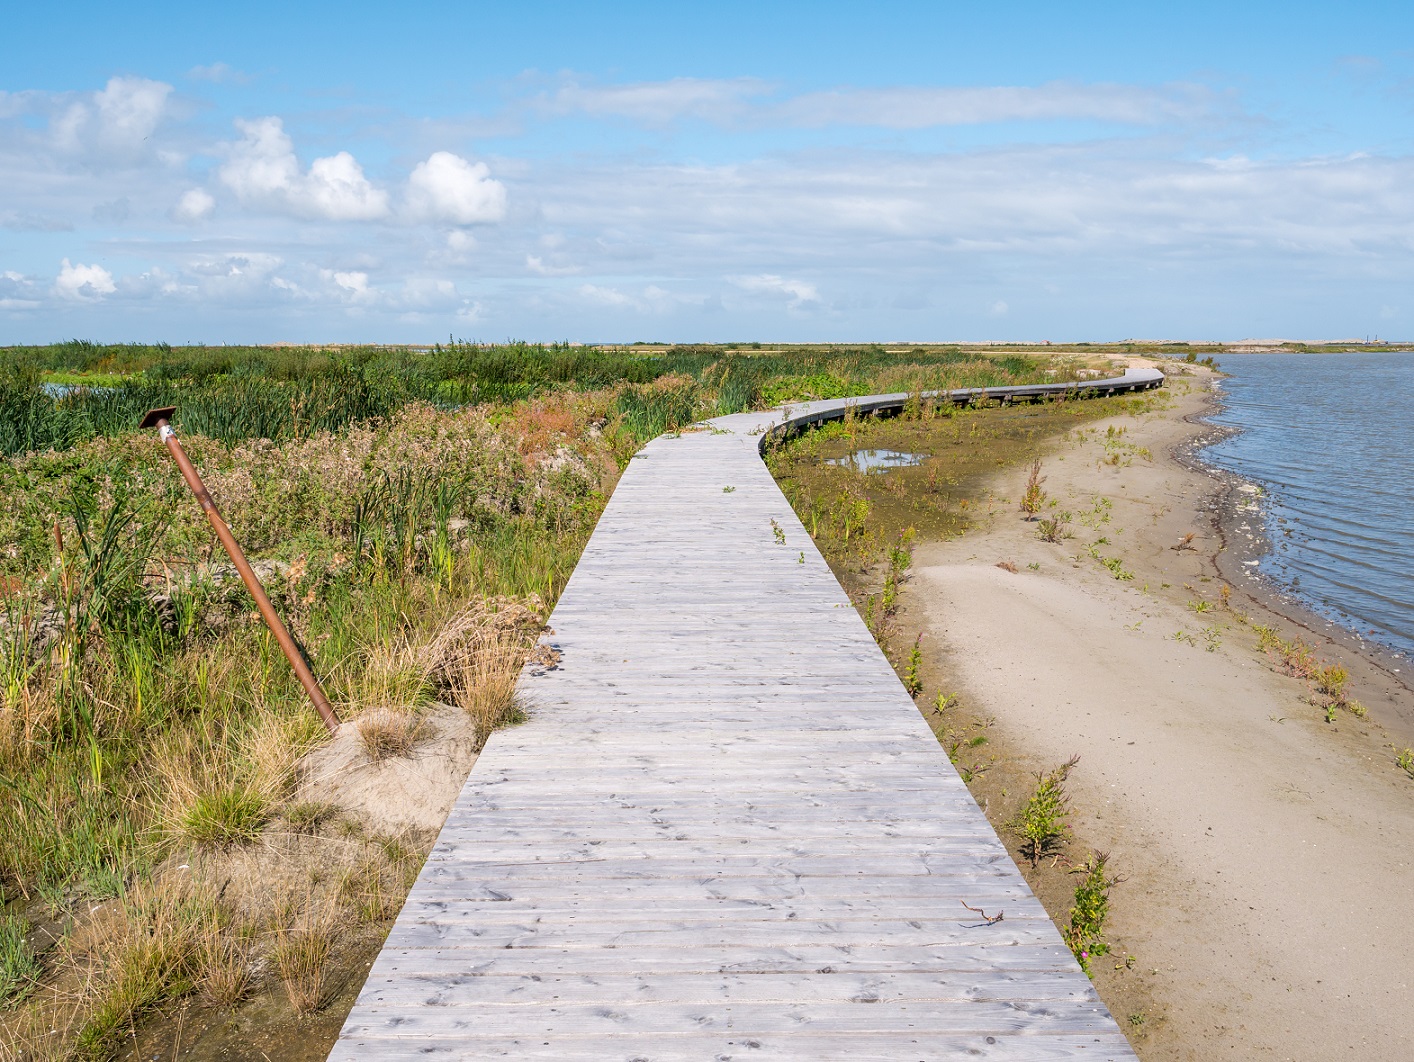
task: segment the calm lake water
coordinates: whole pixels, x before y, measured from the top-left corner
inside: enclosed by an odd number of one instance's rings
[[[1373,639],[1414,656],[1414,412],[1414,353],[1390,353],[1241,355],[1222,358],[1222,369],[1233,376],[1221,382],[1225,409],[1213,422],[1243,429],[1242,433],[1203,451],[1204,459],[1262,485],[1270,493],[1263,503],[1274,550],[1262,560],[1262,572],[1313,607]]]

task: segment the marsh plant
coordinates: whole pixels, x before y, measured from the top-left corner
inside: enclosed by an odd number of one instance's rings
[[[1036,460],[1032,464],[1019,506],[1021,512],[1025,514],[1026,519],[1034,521],[1042,510],[1048,497],[1042,486],[1046,478],[1041,475],[1042,466],[1040,460]]]
[[[910,696],[916,699],[922,693],[923,683],[920,674],[923,661],[923,655],[921,647],[921,631],[915,641],[910,651],[904,679],[904,686]]]
[[[33,927],[21,917],[9,914],[0,914],[0,1007],[21,998],[31,990],[43,971],[35,948],[31,939]]]
[[[59,919],[74,926],[35,973],[6,921],[0,944],[18,1051],[55,1040],[58,1051],[102,1057],[148,1014],[188,995],[222,1006],[264,985],[252,968],[284,972],[291,1007],[317,1006],[324,996],[314,968],[338,960],[296,908],[282,914],[259,889],[246,899],[281,941],[247,940],[215,884],[196,870],[229,859],[280,868],[343,818],[299,793],[299,763],[327,737],[158,440],[131,433],[81,439],[69,448],[0,459],[0,714],[0,888],[20,919]],[[422,738],[422,715],[436,698],[462,708],[475,741],[520,717],[513,684],[603,505],[604,488],[636,445],[606,395],[517,404],[495,412],[410,404],[383,422],[232,444],[188,433],[183,441],[342,717],[354,727],[367,760],[408,755]],[[405,874],[384,878],[374,900],[320,897],[334,912],[389,912],[405,895]],[[82,968],[85,992],[61,995],[50,981]],[[177,902],[169,868],[190,865]],[[365,845],[355,829],[343,847]]]
[[[1396,753],[1395,760],[1396,766],[1414,781],[1414,749],[1407,748]]]
[[[1073,868],[1072,872],[1081,876],[1074,892],[1074,904],[1070,913],[1070,921],[1064,933],[1067,944],[1086,973],[1093,976],[1091,966],[1092,959],[1109,953],[1110,947],[1102,936],[1109,911],[1109,890],[1124,879],[1113,875],[1108,872],[1109,853],[1094,851],[1080,866]]]
[[[1042,857],[1057,849],[1063,844],[1070,829],[1066,819],[1069,809],[1069,797],[1065,790],[1065,783],[1080,758],[1077,754],[1048,773],[1038,772],[1034,791],[1007,826],[1022,842],[1022,851],[1035,869]]]
[[[1037,526],[1038,530],[1038,536],[1043,541],[1051,543],[1059,543],[1072,536],[1067,526],[1071,519],[1071,513],[1062,511],[1053,516],[1040,519]]]
[[[1257,625],[1252,628],[1258,637],[1257,648],[1271,660],[1278,671],[1302,680],[1311,692],[1311,702],[1324,711],[1326,722],[1335,723],[1339,711],[1344,711],[1362,719],[1367,713],[1366,707],[1348,693],[1349,675],[1348,668],[1338,663],[1328,663],[1321,660],[1313,647],[1298,639],[1286,639],[1273,627]]]

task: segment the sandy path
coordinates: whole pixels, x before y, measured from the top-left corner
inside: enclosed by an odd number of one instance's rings
[[[1005,507],[991,530],[918,550],[910,610],[934,638],[943,666],[979,713],[994,715],[1001,748],[1043,767],[1082,752],[1072,783],[1078,836],[1113,853],[1114,865],[1130,879],[1116,890],[1112,927],[1153,978],[1151,987],[1167,1014],[1162,1027],[1137,1045],[1147,1059],[1414,1059],[1414,784],[1390,768],[1378,728],[1347,717],[1329,727],[1296,681],[1273,673],[1245,630],[1221,631],[1222,647],[1206,652],[1202,629],[1214,621],[1183,606],[1200,592],[1215,598],[1218,583],[1198,584],[1205,557],[1171,550],[1208,482],[1162,456],[1187,429],[1176,420],[1198,402],[1191,396],[1165,417],[1121,418],[1129,442],[1153,448],[1155,461],[1097,469],[1102,443],[1070,444],[1046,465],[1048,491],[1075,510],[1100,493],[1114,501],[1110,523],[1050,546]],[[1101,553],[1122,556],[1137,579],[1119,583],[1082,551],[1102,533],[1112,541]],[[994,567],[1002,557],[1018,563],[1018,575]],[[1020,480],[999,485],[1002,494],[1020,496]],[[1195,635],[1196,646],[1173,639],[1179,629]]]

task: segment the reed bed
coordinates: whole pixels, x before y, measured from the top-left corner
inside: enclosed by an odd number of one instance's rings
[[[42,347],[0,349],[0,454],[69,449],[93,438],[126,434],[147,409],[175,404],[177,429],[231,444],[253,439],[281,441],[378,421],[417,401],[443,409],[510,404],[567,392],[609,391],[624,429],[640,442],[706,415],[730,413],[804,399],[838,397],[880,388],[899,391],[1001,385],[1058,378],[1050,359],[1014,355],[994,357],[947,347],[917,348],[902,354],[877,347],[813,347],[758,353],[715,347],[684,346],[651,351],[522,344],[490,346],[453,343],[426,352],[377,348],[177,348],[137,345],[104,346],[79,341]]]

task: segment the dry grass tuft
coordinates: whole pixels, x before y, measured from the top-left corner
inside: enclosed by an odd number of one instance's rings
[[[1013,574],[1017,574],[1019,569],[1013,561],[1007,560],[1003,560],[996,563],[996,567]]]
[[[343,875],[339,889],[340,900],[350,908],[358,924],[371,924],[394,918],[407,891],[399,886],[395,869],[381,853],[370,852]]]
[[[302,1015],[315,1012],[324,1002],[329,961],[338,938],[338,923],[335,911],[326,906],[307,901],[293,924],[276,930],[276,942],[272,956],[293,1010]]]
[[[515,687],[521,671],[534,648],[537,635],[543,628],[539,599],[533,595],[526,602],[502,597],[472,603],[451,619],[425,651],[429,672],[454,702],[469,714],[480,746],[496,728],[519,721],[524,715],[515,698]]]
[[[294,834],[316,835],[323,826],[339,814],[339,805],[326,801],[303,800],[290,803],[282,810],[282,814]]]
[[[378,762],[394,757],[407,756],[411,754],[424,730],[423,722],[412,712],[384,708],[369,710],[355,722],[363,748],[371,761]]]
[[[95,993],[84,1004],[85,1015],[75,1042],[81,1057],[108,1057],[127,1030],[146,1013],[171,998],[187,994],[204,975],[202,943],[218,935],[224,915],[207,891],[177,880],[169,879],[131,890],[109,918],[98,921],[84,939],[70,943],[68,961],[77,967],[87,967],[86,981]]]
[[[217,927],[211,927],[201,941],[198,954],[201,973],[197,981],[198,991],[203,1002],[212,1007],[225,1008],[232,1007],[243,999],[251,986],[252,974],[248,944],[243,934],[233,936],[222,934]]]

